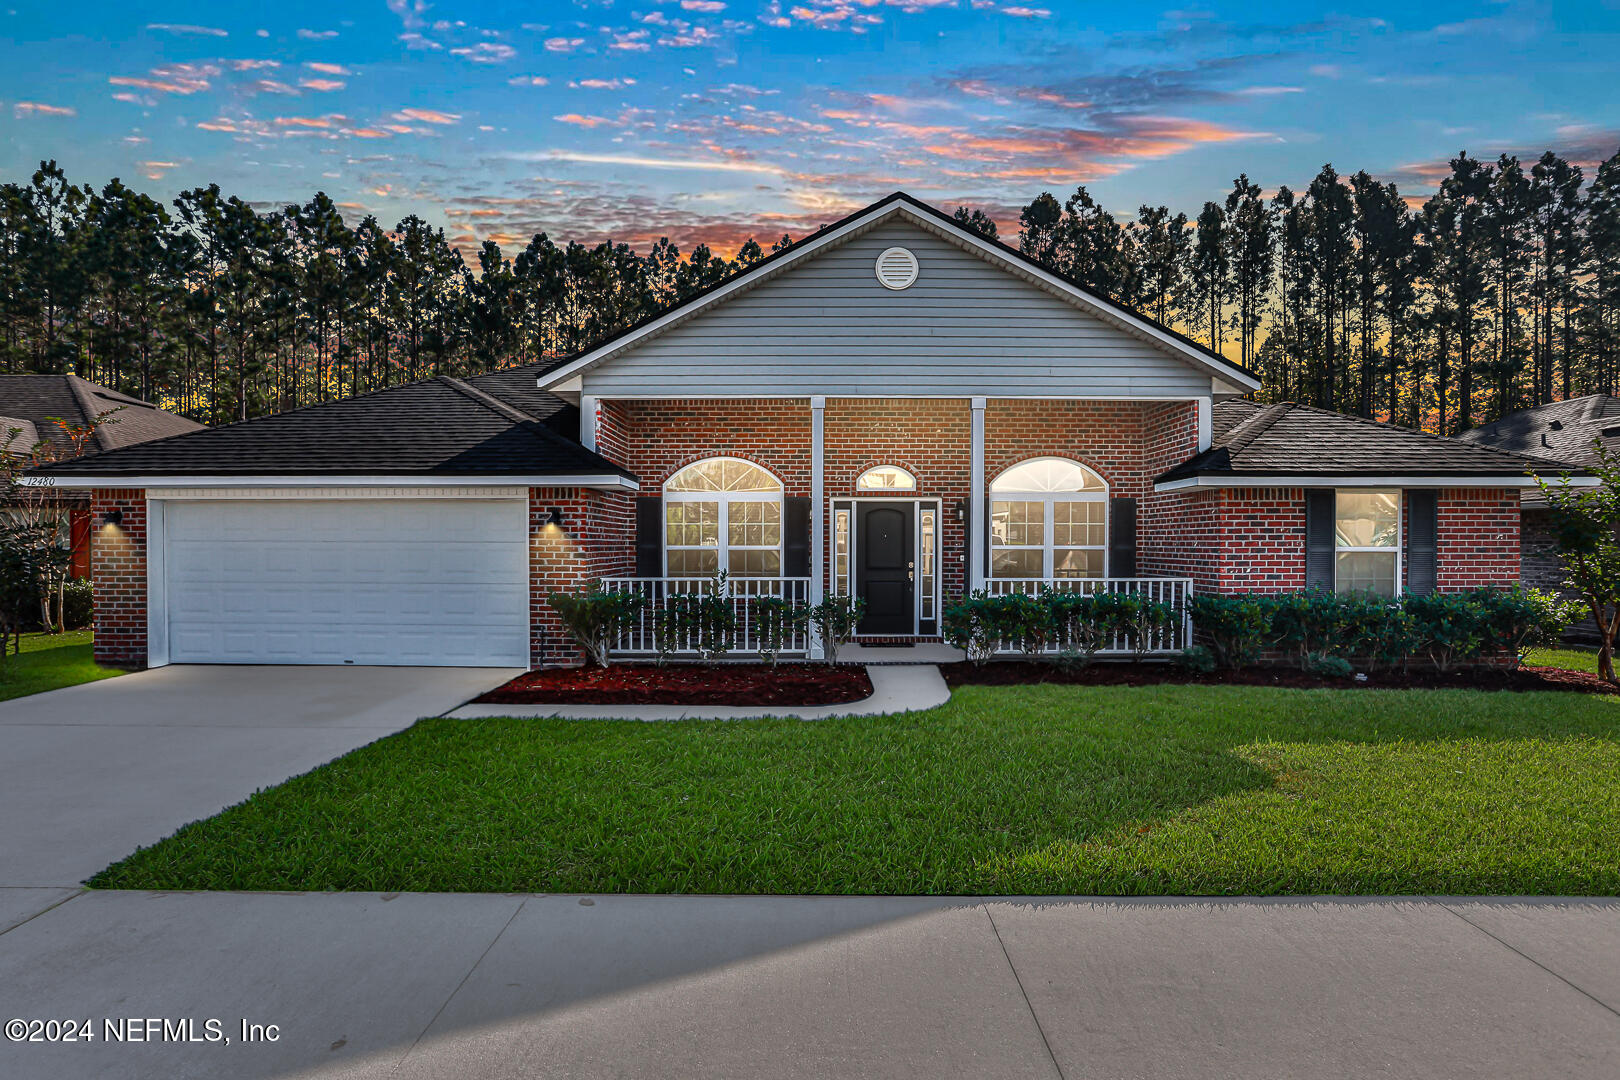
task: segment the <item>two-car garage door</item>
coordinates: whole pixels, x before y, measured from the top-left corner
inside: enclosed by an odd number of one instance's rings
[[[166,500],[162,506],[162,573],[169,662],[186,663],[527,666],[529,629],[526,499],[379,498],[367,499]]]

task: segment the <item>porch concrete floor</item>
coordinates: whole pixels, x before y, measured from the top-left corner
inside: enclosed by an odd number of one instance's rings
[[[939,642],[916,643],[909,647],[890,647],[849,644],[839,650],[839,663],[878,665],[933,665],[958,662],[966,658],[963,651]]]

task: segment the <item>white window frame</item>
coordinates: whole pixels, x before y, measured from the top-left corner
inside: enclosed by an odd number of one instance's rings
[[[995,571],[995,554],[998,550],[1015,551],[1036,550],[1037,545],[997,543],[993,526],[995,502],[1019,502],[1043,504],[1042,561],[1042,570],[1039,581],[1098,580],[1094,578],[1054,578],[1055,550],[1100,550],[1102,554],[1102,578],[1106,579],[1110,574],[1109,527],[1109,504],[1110,488],[1105,478],[1083,463],[1058,455],[1046,454],[1016,462],[1004,469],[987,486],[986,509],[986,527],[989,554],[987,572],[988,580],[1035,580],[1027,578],[998,575]],[[1045,459],[1054,459],[1076,466],[1103,485],[1101,490],[1074,492],[1036,492],[998,491],[995,483],[1007,473],[1029,462]],[[1060,503],[1089,503],[1101,503],[1103,507],[1102,533],[1104,542],[1099,545],[1055,545],[1055,504]]]
[[[663,530],[663,567],[665,576],[695,579],[700,575],[675,575],[670,573],[670,551],[717,550],[716,570],[728,572],[728,577],[761,580],[783,577],[785,551],[783,547],[785,523],[785,486],[777,475],[759,463],[726,455],[721,455],[692,462],[673,473],[664,485],[663,498],[665,509],[660,526]],[[671,491],[668,484],[686,470],[720,461],[735,461],[759,469],[777,483],[777,490],[773,492]],[[717,545],[677,545],[669,543],[668,504],[692,502],[718,503]],[[730,507],[733,503],[775,503],[778,508],[778,542],[774,545],[732,545],[729,539]],[[775,551],[777,555],[777,573],[773,575],[730,574],[729,555],[733,549],[740,551]]]
[[[863,494],[880,494],[895,493],[901,495],[914,495],[919,488],[915,475],[905,468],[895,465],[881,464],[872,466],[860,474],[856,481],[856,491]],[[868,477],[880,470],[891,470],[904,476],[907,482],[904,486],[892,487],[869,486],[865,483]]]
[[[1333,572],[1335,593],[1343,592],[1339,586],[1339,555],[1346,553],[1394,554],[1394,570],[1392,594],[1389,599],[1398,599],[1403,591],[1404,518],[1406,510],[1404,489],[1380,487],[1376,488],[1334,488],[1334,516],[1333,523],[1335,539]],[[1393,494],[1395,498],[1395,541],[1393,546],[1343,546],[1338,543],[1338,523],[1340,519],[1337,503],[1340,493],[1366,495]]]

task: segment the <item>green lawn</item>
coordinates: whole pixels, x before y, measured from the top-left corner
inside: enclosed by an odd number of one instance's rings
[[[1579,671],[1595,674],[1597,670],[1597,650],[1575,649],[1543,649],[1530,651],[1525,661],[1526,666],[1548,667]]]
[[[93,886],[146,889],[584,891],[762,893],[1218,894],[1335,893],[1620,894],[1620,697],[1439,691],[1294,690],[1188,686],[1109,688],[960,688],[946,707],[890,719],[657,723],[432,719],[372,744],[142,850],[92,879]]]
[[[36,633],[22,635],[20,655],[7,654],[0,670],[0,700],[15,698],[77,684],[122,675],[122,670],[97,666],[92,657],[92,631],[85,630],[53,635]]]

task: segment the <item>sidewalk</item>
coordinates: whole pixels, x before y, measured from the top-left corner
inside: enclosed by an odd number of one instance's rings
[[[1610,900],[1131,900],[299,894],[82,892],[0,935],[0,1018],[219,1018],[234,1037],[242,1019],[280,1026],[276,1043],[0,1044],[0,1075],[23,1077],[564,1077],[1045,1077],[1090,1078],[1433,1077],[1612,1078],[1620,1073],[1620,906]]]

